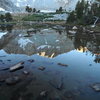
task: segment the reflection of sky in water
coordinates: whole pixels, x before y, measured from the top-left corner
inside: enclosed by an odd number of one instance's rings
[[[0,32],[0,39],[5,35],[8,33],[6,32]]]
[[[89,99],[94,100],[99,100],[100,94],[95,94],[93,90],[88,86],[96,82],[100,82],[100,64],[95,62],[96,57],[100,57],[99,54],[100,53],[94,53],[95,49],[96,50],[100,51],[95,47],[94,49],[91,47],[95,46],[90,41],[86,43],[88,44],[83,46],[81,42],[80,44],[80,36],[77,40],[79,40],[77,43],[74,38],[71,40],[67,35],[65,31],[63,31],[60,35],[57,31],[50,29],[45,29],[41,31],[26,37],[27,34],[23,33],[24,32],[17,33],[17,36],[12,36],[14,37],[10,40],[9,40],[10,35],[15,34],[13,33],[2,35],[2,36],[0,40],[0,46],[2,47],[0,51],[0,60],[2,60],[2,62],[0,62],[0,69],[3,68],[5,68],[13,65],[21,61],[25,61],[25,65],[34,73],[32,77],[34,77],[34,75],[37,75],[39,79],[43,79],[42,80],[41,82],[39,80],[39,84],[43,81],[43,83],[48,84],[48,81],[52,79],[53,78],[57,78],[55,79],[62,77],[64,78],[64,87],[63,91],[59,91],[62,92],[62,93],[67,90],[80,89],[80,92],[81,90],[83,94],[82,95],[77,97],[75,100],[87,100],[88,97]],[[28,82],[28,88],[33,94],[34,90],[34,80],[31,86]],[[41,72],[38,68],[39,66],[43,66],[47,68],[45,70]],[[67,67],[58,65],[58,63],[66,64],[69,66]],[[29,59],[34,59],[34,60],[33,64],[28,62]],[[39,89],[40,92],[40,87],[35,90],[39,91],[37,90]],[[51,88],[51,86],[49,87],[48,85],[48,88]],[[81,40],[81,41],[85,42],[82,40]],[[2,63],[3,61],[4,63],[4,64]],[[57,92],[58,94],[60,93],[58,92]],[[12,61],[7,61],[10,60]]]
[[[69,52],[75,49],[74,47],[75,43],[74,45],[74,40],[67,37],[65,30],[64,32],[63,30],[61,34],[60,34],[56,31],[54,29],[48,28],[49,29],[44,29],[40,30],[40,32],[35,33],[37,34],[32,34],[28,37],[24,37],[28,34],[25,35],[25,30],[23,34],[23,31],[17,34],[17,37],[13,38],[5,47],[4,45],[2,49],[6,52],[10,54],[24,54],[29,55],[38,54],[38,55],[46,57],[51,58],[55,57],[61,54]],[[85,54],[82,52],[86,52],[87,56],[88,57],[89,57],[88,53],[89,53],[88,47],[92,46],[91,42],[87,42],[87,47],[85,47],[81,46],[81,43],[79,48],[77,48],[77,51],[82,53]],[[6,33],[8,32],[0,32],[1,36],[1,43],[2,41],[2,37],[3,37],[5,41],[4,40],[2,44],[5,44],[6,40],[10,38],[6,38],[11,36],[10,35],[14,33],[9,34]],[[72,55],[76,53],[74,52],[73,52]],[[92,55],[91,58],[93,58]],[[7,34],[7,36],[5,35]],[[40,34],[41,33],[43,34]],[[82,56],[83,58],[83,55]]]

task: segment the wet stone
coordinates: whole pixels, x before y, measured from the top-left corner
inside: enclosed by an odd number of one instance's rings
[[[47,95],[48,97],[47,91],[42,91],[39,95],[36,100],[47,100]]]
[[[23,71],[24,74],[27,75],[30,73],[27,71]]]
[[[67,67],[69,65],[66,64],[58,63],[58,65]]]
[[[45,97],[47,96],[47,91],[42,91],[40,94],[40,96]]]
[[[50,100],[63,100],[57,97],[55,98],[50,98]]]
[[[64,88],[63,79],[64,78],[59,78],[61,79],[54,79],[49,81],[49,84],[53,87],[59,90],[60,91]]]
[[[11,62],[12,61],[8,59],[7,61]]]
[[[36,30],[32,28],[30,30],[29,28],[27,32],[34,32]]]
[[[68,98],[73,98],[73,95],[71,91],[66,91],[64,94],[65,97]]]
[[[96,83],[90,86],[95,90],[93,91],[100,92],[100,83]]]
[[[9,70],[9,68],[4,68],[0,70],[3,70],[1,71]]]
[[[4,82],[6,80],[4,79],[0,79],[0,82]]]
[[[1,57],[6,57],[5,54],[4,56],[0,56]]]
[[[75,30],[79,29],[75,26],[71,29]]]
[[[38,69],[42,71],[45,70],[45,67],[39,67]]]
[[[71,91],[74,96],[79,96],[81,94],[79,90],[73,90]]]
[[[33,59],[29,59],[31,60],[27,60],[32,63],[33,62],[35,61]]]
[[[7,85],[14,85],[20,81],[20,78],[18,76],[14,76],[14,77],[7,78],[5,81]]]
[[[3,62],[3,60],[0,60],[0,62]]]
[[[92,66],[92,64],[89,64],[89,66]]]

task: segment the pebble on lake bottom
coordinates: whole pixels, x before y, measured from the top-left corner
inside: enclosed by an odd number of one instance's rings
[[[31,60],[27,60],[32,63],[33,62],[35,61],[33,59],[29,59]]]
[[[27,71],[23,71],[24,74],[27,75],[30,73]]]
[[[67,67],[69,65],[66,64],[58,63],[58,65]]]
[[[43,71],[44,69],[45,71],[45,67],[41,67],[43,66],[39,67],[38,69]]]
[[[5,81],[7,85],[14,85],[20,81],[20,78],[17,76],[12,76],[14,77],[7,78]]]
[[[42,91],[40,94],[40,96],[44,97],[47,96],[47,91]]]
[[[100,83],[96,83],[90,86],[97,92],[100,92]]]

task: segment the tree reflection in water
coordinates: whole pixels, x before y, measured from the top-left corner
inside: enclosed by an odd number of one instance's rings
[[[2,31],[6,31],[5,30],[11,33],[13,28],[13,25],[1,25],[0,28]]]
[[[87,50],[91,52],[92,55],[95,55],[95,59],[94,62],[99,63],[100,63],[100,35],[99,34],[95,34],[96,33],[92,34],[85,33],[81,30],[77,30],[77,33],[73,35],[74,34],[70,34],[68,31],[68,27],[66,30],[68,37],[72,40],[74,40],[74,45],[75,49],[81,51],[82,52],[86,52]],[[95,37],[94,39],[94,34],[95,36]]]

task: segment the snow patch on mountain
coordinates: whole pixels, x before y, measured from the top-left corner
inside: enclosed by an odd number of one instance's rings
[[[11,0],[16,6],[20,7],[24,7],[28,5],[33,8],[39,9],[42,10],[55,10],[62,6],[64,9],[69,10],[73,10],[75,7],[78,0]]]
[[[6,10],[0,7],[0,11],[4,11]]]

